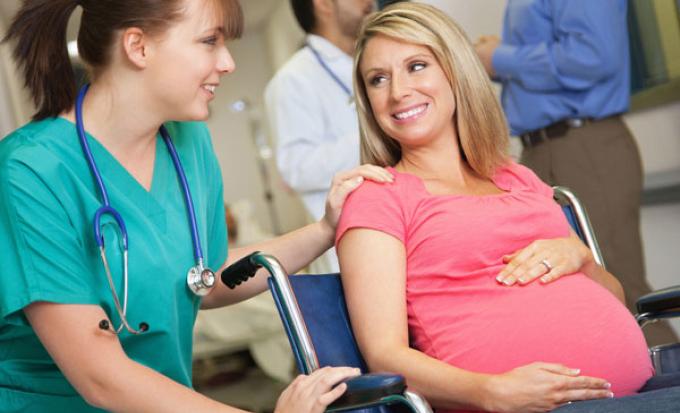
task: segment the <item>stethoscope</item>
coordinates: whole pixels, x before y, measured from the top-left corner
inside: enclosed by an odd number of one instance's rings
[[[130,334],[139,334],[149,330],[149,325],[145,322],[141,322],[137,330],[131,327],[126,317],[128,294],[128,236],[125,224],[121,215],[111,206],[107,191],[89,146],[83,125],[82,108],[84,98],[89,88],[89,84],[81,88],[76,99],[75,113],[77,132],[83,151],[102,197],[102,205],[95,213],[93,223],[95,240],[99,248],[101,258],[112,294],[116,310],[121,320],[121,324],[116,328],[111,327],[108,320],[100,320],[99,328],[118,334],[125,328]],[[215,275],[212,270],[204,266],[203,255],[196,218],[189,186],[175,147],[165,127],[161,126],[159,130],[170,154],[177,174],[180,179],[190,224],[194,256],[196,265],[190,268],[187,275],[187,284],[190,290],[197,296],[205,296],[211,291],[215,284]],[[116,222],[122,238],[121,247],[123,251],[123,300],[122,305],[116,290],[106,256],[103,236],[101,230],[101,218],[106,215],[110,215]]]
[[[353,101],[353,97],[351,89],[346,85],[328,65],[324,60],[318,51],[307,41],[306,45],[310,50],[320,65],[324,70],[334,81],[345,93],[348,97],[348,102],[351,104]]]

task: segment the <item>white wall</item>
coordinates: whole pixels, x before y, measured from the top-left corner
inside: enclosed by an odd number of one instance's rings
[[[271,15],[267,24],[264,29],[266,37],[269,55],[274,71],[278,70],[299,48],[304,40],[304,32],[299,26],[294,16],[288,0],[284,1],[279,1],[277,6]]]
[[[680,168],[680,102],[677,101],[646,110],[628,113],[624,118],[627,124],[637,139],[642,157],[645,171],[649,174],[655,174]]]
[[[0,139],[10,132],[18,126],[28,121],[33,112],[33,106],[28,95],[24,89],[14,64],[11,58],[11,47],[4,43],[0,45]],[[9,23],[9,16],[6,10],[0,8],[0,37],[3,37],[7,30]]]
[[[246,32],[242,39],[230,43],[229,48],[236,62],[236,71],[224,77],[211,106],[212,112],[208,125],[212,133],[214,145],[222,168],[225,191],[225,201],[229,203],[241,199],[250,199],[254,204],[256,217],[264,229],[272,230],[264,195],[263,181],[259,169],[257,153],[253,138],[249,115],[245,113],[235,113],[230,110],[231,103],[239,99],[247,99],[254,110],[253,115],[261,118],[263,128],[266,128],[263,107],[263,95],[264,89],[273,72],[272,65],[266,52],[268,48],[265,35],[263,30],[252,30]],[[277,216],[280,222],[282,230],[287,231],[303,225],[305,221],[304,211],[297,198],[287,190],[278,175],[272,159],[267,166],[273,189]]]
[[[3,50],[0,50],[0,139],[16,128],[17,125],[14,118],[14,111],[8,86],[8,72],[5,68],[5,64],[3,64],[6,59],[3,58]],[[0,33],[4,32],[2,25],[0,22]]]
[[[0,46],[0,139],[5,136],[16,127],[16,126],[13,114],[14,112],[8,87],[8,71],[5,67],[8,59],[8,47],[5,45]],[[0,15],[0,38],[7,30],[4,13]]]
[[[626,122],[638,141],[645,171],[647,186],[662,178],[671,177],[670,182],[680,183],[680,102],[674,102],[662,106],[643,111],[629,113],[625,117]],[[647,275],[652,288],[658,289],[680,284],[680,274],[677,257],[680,253],[680,202],[666,204],[643,206],[641,213],[641,225]],[[675,319],[672,324],[680,335],[680,320]]]
[[[463,0],[420,0],[419,2],[430,4],[444,11],[455,20],[467,34],[472,42],[482,35],[496,35],[500,36],[501,32],[505,2],[500,0],[477,0],[473,1]]]

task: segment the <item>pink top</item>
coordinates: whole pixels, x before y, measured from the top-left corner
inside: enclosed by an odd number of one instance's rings
[[[350,195],[344,207],[336,235],[336,243],[349,228],[367,228],[382,231],[395,237],[405,244],[407,259],[406,291],[408,323],[412,346],[435,358],[467,370],[486,373],[501,373],[536,361],[560,363],[572,368],[580,368],[583,374],[607,379],[616,397],[634,393],[654,374],[643,335],[629,311],[607,290],[581,273],[565,276],[552,283],[533,282],[524,286],[507,287],[496,282],[495,278],[504,266],[502,257],[526,246],[535,240],[569,236],[570,227],[561,209],[552,199],[553,190],[526,167],[513,163],[497,172],[492,181],[505,193],[485,196],[430,195],[419,177],[389,169],[395,177],[393,184],[380,184],[368,181]]]

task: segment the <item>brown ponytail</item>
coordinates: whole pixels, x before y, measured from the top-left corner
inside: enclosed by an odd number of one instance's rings
[[[69,19],[76,7],[80,5],[83,9],[78,37],[78,48],[80,56],[94,76],[110,62],[111,50],[117,32],[130,27],[138,27],[150,34],[161,32],[182,16],[186,0],[24,0],[21,8],[15,17],[3,41],[14,41],[13,55],[24,78],[25,85],[29,90],[38,110],[32,119],[37,120],[56,116],[72,107],[75,101],[76,87],[75,76],[67,51],[66,32]],[[212,0],[225,15],[224,28],[226,38],[239,38],[243,29],[243,16],[238,0]]]
[[[15,40],[16,44],[13,50],[13,55],[23,76],[25,85],[31,93],[34,102],[39,111],[32,117],[37,120],[57,115],[72,106],[75,99],[75,78],[68,54],[66,40],[66,30],[70,16],[78,4],[78,0],[33,0],[24,2],[22,7],[13,20],[4,41]]]

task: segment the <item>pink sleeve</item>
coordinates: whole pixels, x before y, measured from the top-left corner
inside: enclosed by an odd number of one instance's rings
[[[525,166],[513,162],[508,168],[520,185],[534,192],[536,192],[552,199],[553,197],[553,189],[539,178],[532,170]]]
[[[347,231],[354,228],[363,228],[381,231],[391,235],[404,242],[406,233],[405,218],[403,203],[404,201],[397,190],[397,184],[381,184],[370,181],[366,181],[346,199],[336,231],[336,246]]]

